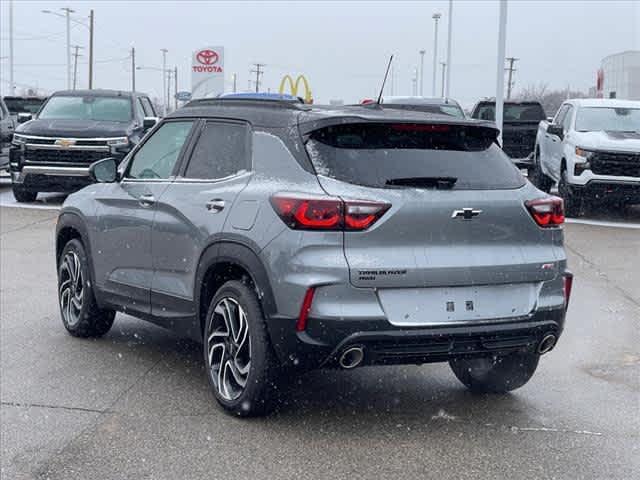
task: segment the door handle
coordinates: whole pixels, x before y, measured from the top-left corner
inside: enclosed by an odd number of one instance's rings
[[[139,197],[139,204],[144,207],[149,207],[155,204],[155,199],[153,195],[151,194],[144,194]]]
[[[217,213],[223,210],[225,206],[225,201],[221,199],[215,199],[206,203],[206,209],[214,213]]]

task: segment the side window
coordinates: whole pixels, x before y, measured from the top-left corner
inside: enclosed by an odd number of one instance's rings
[[[138,98],[135,102],[136,115],[141,122],[145,116],[148,116],[145,111],[140,98]]]
[[[249,130],[248,126],[241,124],[208,123],[204,128],[195,146],[185,173],[185,178],[208,179],[221,179],[235,174],[250,167],[249,152]]]
[[[142,146],[136,153],[132,160],[126,177],[136,179],[165,179],[170,177],[172,173],[182,148],[188,136],[194,121],[190,121],[177,121],[164,123]]]
[[[564,121],[564,118],[569,107],[569,106],[565,104],[566,105],[562,105],[556,114],[555,119],[554,117],[553,123],[559,125]]]
[[[569,106],[567,109],[566,113],[562,122],[562,125],[565,132],[571,129],[570,128],[570,127],[573,114],[573,107]]]
[[[145,116],[149,117],[153,117],[157,116],[153,108],[153,106],[149,99],[146,97],[142,97],[141,100],[142,104],[145,114]]]

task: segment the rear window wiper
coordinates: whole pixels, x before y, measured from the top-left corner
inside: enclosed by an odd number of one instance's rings
[[[384,183],[391,186],[406,186],[420,188],[452,189],[458,179],[455,177],[407,177],[405,178],[399,178],[389,179]]]

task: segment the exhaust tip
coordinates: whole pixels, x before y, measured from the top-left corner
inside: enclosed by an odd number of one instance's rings
[[[339,365],[344,369],[351,369],[355,368],[361,364],[364,358],[364,352],[363,347],[357,346],[347,348],[343,351],[339,359]]]
[[[557,341],[556,335],[552,334],[548,334],[543,337],[538,346],[537,350],[539,354],[543,354],[547,353],[553,349]]]

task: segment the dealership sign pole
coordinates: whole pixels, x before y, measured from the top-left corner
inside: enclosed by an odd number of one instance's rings
[[[192,84],[191,92],[193,98],[214,97],[224,92],[224,47],[219,46],[217,47],[205,47],[194,51],[192,58],[191,72]]]

